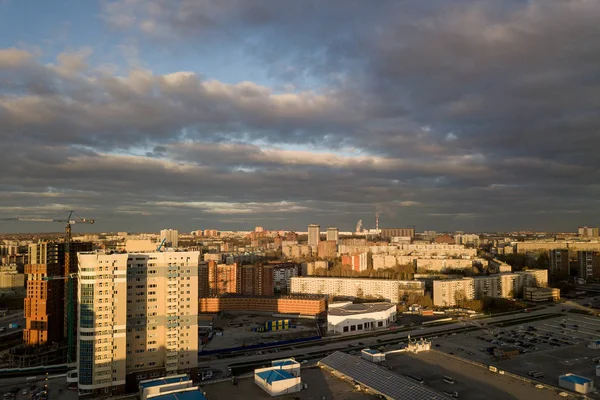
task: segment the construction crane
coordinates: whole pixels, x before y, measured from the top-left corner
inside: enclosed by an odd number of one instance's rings
[[[165,237],[160,244],[157,249],[157,252],[160,252],[167,239]]]
[[[67,363],[74,362],[76,356],[75,339],[72,325],[75,321],[75,317],[76,313],[74,301],[74,280],[78,277],[78,273],[71,273],[70,268],[71,264],[70,255],[70,251],[72,240],[72,225],[84,223],[88,224],[92,224],[96,221],[93,219],[80,218],[73,210],[70,210],[68,217],[65,219],[41,218],[16,217],[0,219],[4,221],[42,222],[52,222],[65,223],[65,249],[64,276],[56,277],[47,277],[42,280],[58,280],[62,279],[67,280],[67,298],[65,300],[67,311],[66,315],[67,329]]]

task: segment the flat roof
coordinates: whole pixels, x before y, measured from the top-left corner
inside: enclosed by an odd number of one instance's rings
[[[280,360],[272,361],[272,366],[280,366],[295,365],[299,365],[299,363],[294,360],[288,359],[284,360]]]
[[[180,377],[175,377],[169,378],[167,377],[147,382],[141,382],[139,385],[140,387],[145,388],[163,385],[181,382],[189,381],[191,379],[187,376],[183,377],[179,376]]]
[[[287,380],[296,377],[284,370],[279,370],[275,369],[271,370],[264,371],[257,373],[259,377],[267,382],[267,384],[271,384],[276,381]]]
[[[340,373],[353,380],[394,400],[445,400],[447,397],[404,377],[390,371],[377,365],[364,360],[359,357],[354,356],[340,352],[336,352],[321,360],[318,364],[327,367]]]
[[[207,400],[203,393],[198,390],[188,390],[190,391],[185,391],[169,393],[163,395],[155,396],[151,397],[152,400]]]
[[[560,377],[560,379],[573,383],[578,384],[585,384],[591,382],[591,379],[576,375],[572,374],[571,374]]]
[[[364,349],[361,351],[363,351],[370,354],[378,354],[379,352],[378,350],[374,349]]]
[[[330,308],[328,310],[328,315],[340,316],[344,316],[362,314],[375,312],[386,311],[392,308],[396,308],[396,305],[391,303],[385,302],[379,302],[377,303],[370,303],[348,304],[343,306]]]

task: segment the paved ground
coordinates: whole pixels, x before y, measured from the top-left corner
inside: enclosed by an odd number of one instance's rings
[[[308,385],[307,390],[292,394],[283,396],[278,396],[277,399],[286,400],[298,399],[307,400],[372,400],[376,397],[364,393],[355,391],[352,385],[335,377],[319,368],[302,369],[301,376],[302,382]],[[240,379],[235,387],[230,381],[207,385],[202,386],[202,390],[206,392],[207,398],[211,400],[256,399],[269,399],[273,398],[255,384],[253,379]]]
[[[78,400],[78,395],[77,391],[67,389],[66,377],[64,375],[53,378],[51,375],[47,381],[44,376],[39,376],[34,379],[22,377],[18,378],[0,379],[0,393],[2,394],[6,393],[11,389],[17,387],[20,389],[15,399],[16,400],[30,400],[29,395],[24,395],[20,392],[24,389],[30,390],[31,385],[35,383],[38,388],[43,386],[44,384],[48,384],[48,400]]]
[[[245,315],[226,315],[214,321],[214,327],[223,329],[223,336],[215,336],[208,344],[204,346],[204,350],[211,350],[225,348],[229,348],[262,343],[268,343],[303,337],[308,337],[317,335],[316,322],[311,320],[293,319],[292,324],[297,328],[285,330],[268,332],[252,332],[251,328],[261,326],[268,321],[283,319],[270,316],[245,314]]]
[[[538,389],[534,386],[515,378],[490,372],[480,367],[444,355],[436,352],[423,352],[418,354],[406,353],[400,353],[387,356],[385,363],[392,367],[392,371],[404,375],[416,376],[424,380],[424,385],[441,392],[458,392],[461,399],[486,400],[507,400],[511,399],[548,400],[561,398],[556,392],[545,389]],[[443,376],[448,376],[455,380],[455,384],[449,384],[443,381]]]

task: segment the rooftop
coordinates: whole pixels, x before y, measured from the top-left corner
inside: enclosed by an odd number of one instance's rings
[[[272,366],[276,366],[280,367],[290,365],[299,365],[299,363],[294,360],[290,359],[286,359],[284,360],[280,360],[272,361]]]
[[[447,398],[439,393],[381,367],[355,356],[339,352],[335,352],[319,362],[319,365],[332,369],[359,383],[372,389],[391,399],[398,400],[443,400]]]
[[[173,377],[169,378],[167,377],[145,382],[140,382],[139,386],[143,388],[145,388],[163,385],[175,383],[180,382],[188,381],[190,380],[188,376],[183,377],[181,376],[175,376],[177,377]]]
[[[560,379],[573,383],[578,384],[583,384],[590,383],[591,379],[576,375],[572,374],[568,374],[560,377]]]
[[[379,354],[380,352],[378,350],[374,349],[364,349],[361,351],[371,354]]]
[[[285,380],[295,378],[294,376],[284,370],[277,370],[273,369],[275,370],[271,370],[263,371],[256,374],[261,378],[266,381],[269,385],[276,381]]]
[[[376,312],[385,311],[396,307],[394,304],[386,302],[380,302],[376,303],[370,303],[350,304],[339,307],[331,308],[328,309],[328,314],[336,316],[344,316]]]
[[[197,390],[191,390],[175,392],[167,393],[167,394],[150,397],[153,400],[207,400],[203,393],[196,389]]]

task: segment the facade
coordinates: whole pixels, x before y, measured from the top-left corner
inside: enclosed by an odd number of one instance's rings
[[[23,335],[24,345],[40,345],[59,341],[63,338],[64,290],[64,280],[48,280],[47,278],[53,276],[61,276],[61,267],[57,264],[42,264],[26,264],[24,271],[27,276],[27,283],[26,296],[24,300],[24,316],[26,320]]]
[[[462,278],[464,279],[441,280],[433,280],[433,302],[435,306],[448,307],[456,306],[461,297],[465,299],[473,299],[475,295],[475,290],[473,278]]]
[[[391,303],[372,303],[356,304],[348,303],[338,307],[330,306],[328,310],[327,320],[328,332],[333,333],[343,333],[368,331],[387,327],[394,324],[396,320],[397,312],[396,305]]]
[[[318,245],[318,250],[317,254],[319,258],[332,258],[336,257],[337,253],[337,242],[334,240],[327,240],[325,241],[320,241]]]
[[[78,351],[78,383],[80,395],[118,393],[125,391],[126,384],[131,388],[137,388],[140,380],[183,373],[194,374],[197,368],[198,334],[198,274],[199,252],[167,252],[118,254],[88,252],[79,254],[80,269]]]
[[[0,267],[0,289],[17,290],[23,290],[25,287],[25,274],[18,272],[16,264],[11,266]]]
[[[274,285],[273,281],[274,277],[273,269],[273,265],[244,265],[239,270],[241,273],[241,277],[238,277],[237,281],[240,286],[240,288],[234,292],[239,293],[244,295],[271,296],[274,294]]]
[[[329,227],[327,228],[326,239],[328,241],[335,241],[337,246],[337,244],[339,239],[339,229],[334,227]]]
[[[417,271],[423,270],[424,271],[432,271],[441,272],[453,269],[468,270],[472,269],[474,260],[470,259],[450,258],[417,258],[416,263]]]
[[[394,303],[400,302],[400,296],[411,293],[424,295],[424,283],[419,281],[407,281],[375,279],[368,279],[325,277],[295,277],[290,279],[291,289],[291,293],[304,294],[323,294],[331,297],[336,296],[363,298],[375,298],[380,299]]]
[[[443,244],[455,244],[455,240],[454,237],[448,234],[444,234],[442,235],[436,236],[434,240],[434,243]]]
[[[320,260],[321,261],[307,262],[302,264],[301,267],[301,276],[309,276],[314,275],[316,269],[321,269],[327,270],[329,266],[329,265],[328,261]],[[288,281],[289,283],[289,278]]]
[[[178,237],[179,235],[178,230],[170,229],[164,229],[160,231],[160,240],[161,244],[165,239],[165,246],[176,248],[178,245]]]
[[[368,269],[368,252],[359,252],[361,253],[356,253],[348,255],[342,255],[342,265],[344,268],[348,268],[356,272],[365,271]]]
[[[315,251],[318,247],[320,239],[320,226],[316,224],[312,224],[308,226],[308,245],[312,247]]]
[[[579,277],[586,280],[591,279],[600,279],[600,251],[578,251],[577,256],[578,254]]]
[[[327,300],[325,296],[284,296],[280,297],[266,296],[225,295],[218,297],[199,298],[199,312],[204,313],[216,313],[224,311],[247,311],[286,314],[294,314],[310,316],[317,316],[325,313],[327,309]]]
[[[294,263],[270,263],[273,269],[273,282],[274,292],[285,294],[289,293],[288,288],[288,283],[290,278],[294,277],[299,275],[299,271],[298,264]]]
[[[521,297],[525,287],[546,287],[548,282],[547,270],[529,270],[512,273],[503,273],[484,276],[469,277],[458,279],[433,280],[433,301],[435,306],[446,307],[452,307],[457,305],[461,299],[468,300],[479,300],[485,297],[504,298],[510,298]]]
[[[558,301],[560,298],[560,289],[556,288],[550,288],[528,287],[523,287],[523,296],[524,300],[535,302]]]
[[[384,228],[380,230],[380,235],[382,238],[389,239],[393,237],[409,237],[414,240],[415,234],[415,228]]]
[[[298,392],[302,390],[302,384],[299,371],[300,371],[299,365],[297,366],[298,374],[295,375],[280,365],[275,365],[276,361],[273,361],[274,366],[254,370],[254,382],[271,396],[279,396]]]
[[[580,227],[578,228],[578,232],[579,236],[588,238],[593,237],[599,237],[600,235],[600,228],[596,227],[591,227],[583,226],[585,227]]]
[[[207,284],[209,295],[214,296],[229,293],[238,293],[238,265],[234,263],[230,265],[224,264],[217,264],[217,262],[211,260],[207,263],[206,267],[208,270],[207,274],[203,272],[199,275],[208,277],[208,282]]]
[[[566,278],[570,276],[569,252],[568,249],[554,249],[549,251],[549,272],[551,277],[556,278]]]

